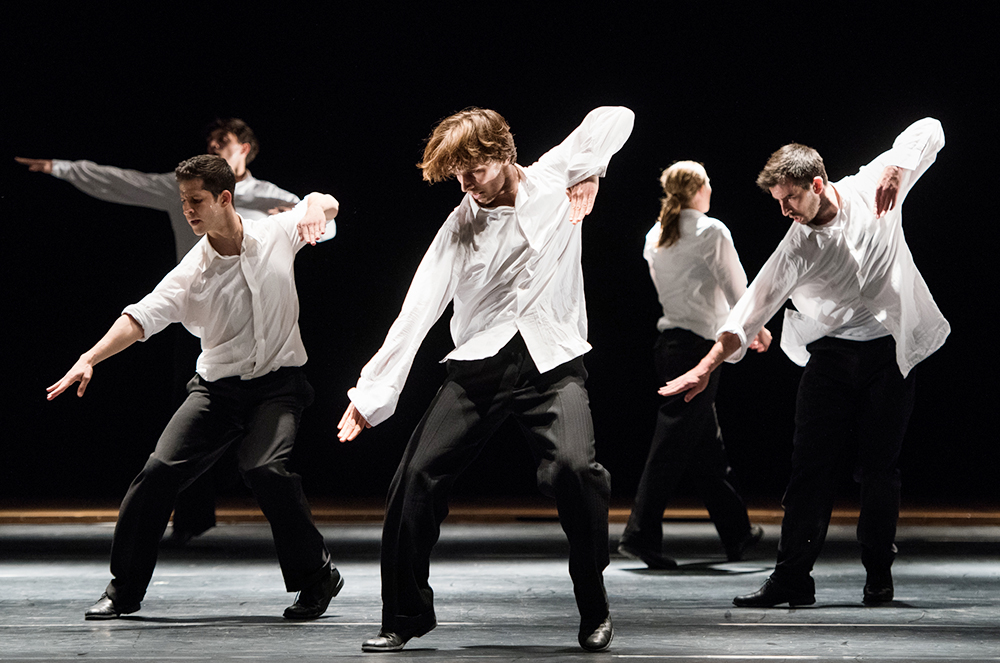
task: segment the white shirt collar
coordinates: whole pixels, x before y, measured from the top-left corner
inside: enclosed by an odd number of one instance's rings
[[[249,246],[258,245],[261,240],[261,235],[255,231],[253,226],[248,224],[242,216],[238,215],[243,231],[243,238],[241,246],[241,254],[247,250]],[[207,248],[205,250],[208,265],[217,258],[225,259],[228,258],[238,258],[240,255],[230,256],[224,256],[218,252],[209,240],[206,234],[202,239],[205,243]]]

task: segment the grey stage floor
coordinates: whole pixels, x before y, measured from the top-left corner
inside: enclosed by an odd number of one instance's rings
[[[533,660],[740,661],[1000,661],[1000,527],[907,526],[899,531],[900,555],[895,566],[896,600],[885,607],[865,608],[860,601],[864,577],[851,527],[834,526],[816,571],[817,605],[798,609],[736,609],[731,597],[755,590],[768,575],[776,552],[777,526],[772,525],[750,561],[725,564],[714,531],[708,523],[668,524],[669,539],[682,565],[677,571],[653,572],[614,554],[606,578],[617,633],[610,652],[588,655],[576,645],[577,618],[565,562],[566,543],[557,523],[534,522],[487,525],[446,524],[431,569],[440,626],[398,654],[362,654],[359,644],[379,630],[378,525],[330,525],[321,528],[347,583],[324,617],[309,623],[289,623],[279,616],[293,596],[284,593],[266,525],[223,525],[194,541],[187,550],[164,552],[140,613],[110,622],[84,622],[83,611],[98,597],[109,578],[107,563],[113,525],[0,525],[0,660],[155,661],[336,661],[361,658],[475,661]],[[623,525],[612,525],[613,543]]]

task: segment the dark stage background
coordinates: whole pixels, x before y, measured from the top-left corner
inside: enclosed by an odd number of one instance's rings
[[[905,500],[923,503],[997,502],[996,354],[983,338],[996,327],[996,224],[992,186],[996,112],[995,6],[990,3],[855,3],[814,8],[776,3],[700,3],[693,9],[674,3],[579,5],[368,3],[347,10],[343,2],[240,11],[237,5],[82,5],[56,10],[46,3],[17,3],[3,22],[1,181],[4,363],[0,497],[118,499],[143,463],[170,414],[171,338],[165,333],[101,364],[84,400],[69,394],[47,403],[44,390],[104,333],[125,305],[141,299],[175,263],[166,214],[96,201],[55,178],[27,172],[13,156],[79,159],[161,173],[204,148],[201,128],[215,116],[240,116],[254,128],[263,146],[252,173],[297,193],[330,192],[342,202],[337,239],[302,251],[297,264],[302,330],[318,401],[305,415],[294,459],[311,496],[383,496],[408,436],[444,375],[438,360],[452,348],[445,316],[422,346],[395,416],[349,445],[338,444],[334,429],[361,367],[380,345],[427,244],[461,195],[454,182],[428,187],[414,166],[435,121],[470,104],[496,108],[510,121],[525,166],[559,141],[597,105],[625,105],[637,112],[634,134],[614,160],[583,230],[591,351],[586,358],[600,460],[611,470],[615,497],[631,499],[648,446],[657,399],[650,358],[658,307],[640,247],[658,209],[658,173],[676,159],[704,161],[715,189],[711,213],[729,225],[749,277],[754,276],[788,227],[774,202],[754,186],[755,175],[773,149],[793,140],[813,145],[824,155],[832,180],[850,174],[883,150],[913,120],[932,115],[943,122],[948,144],[906,201],[909,247],[954,331],[945,347],[917,368],[918,400],[902,459]],[[733,463],[749,499],[774,504],[787,479],[797,368],[779,350],[776,337],[772,351],[726,368],[717,404]],[[464,497],[534,495],[532,460],[513,427],[503,429],[455,490]],[[854,494],[845,467],[844,496]]]

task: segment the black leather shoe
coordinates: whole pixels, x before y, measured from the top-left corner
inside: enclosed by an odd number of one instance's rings
[[[387,630],[383,628],[376,637],[364,641],[362,645],[362,651],[367,652],[392,652],[402,650],[406,643],[413,638],[419,638],[436,628],[437,623],[434,619],[429,625],[418,631],[405,636],[395,632]]]
[[[191,530],[179,530],[174,527],[171,532],[170,536],[161,540],[160,545],[161,549],[180,549],[186,547],[187,543],[196,536]]]
[[[757,592],[751,594],[735,597],[732,603],[738,607],[772,607],[784,603],[788,603],[792,607],[815,604],[815,593],[792,590],[778,584],[769,577]]]
[[[332,567],[328,576],[322,580],[302,590],[297,594],[295,602],[284,611],[283,617],[287,619],[300,620],[316,619],[326,611],[331,601],[341,590],[344,584],[344,580],[336,568]]]
[[[589,633],[581,631],[578,639],[580,644],[583,649],[589,652],[599,652],[607,650],[609,648],[614,636],[614,627],[610,615],[595,629]]]
[[[763,536],[764,532],[763,528],[758,525],[752,525],[748,534],[736,545],[731,547],[727,547],[726,551],[727,561],[731,562],[740,561],[744,558],[745,553],[759,543]]]
[[[894,595],[894,590],[892,578],[890,569],[882,572],[868,572],[865,585],[863,591],[863,603],[866,605],[876,605],[893,601]]]
[[[394,632],[381,630],[377,637],[366,640],[362,645],[362,652],[390,652],[402,650],[410,638],[406,638]]]
[[[627,543],[619,543],[618,552],[626,557],[640,561],[646,564],[649,569],[674,569],[678,566],[676,561],[660,552],[640,548]]]
[[[104,593],[98,601],[85,612],[85,620],[96,620],[115,619],[122,615],[136,612],[142,607],[140,603],[127,606],[118,606]]]

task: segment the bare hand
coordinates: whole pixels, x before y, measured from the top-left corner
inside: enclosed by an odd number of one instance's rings
[[[666,383],[666,385],[657,391],[662,396],[669,396],[682,393],[687,392],[684,397],[685,402],[689,402],[707,387],[711,373],[699,373],[696,368]]]
[[[278,206],[268,209],[267,212],[268,215],[273,215],[286,212],[294,209],[294,205],[281,205],[283,206]]]
[[[322,238],[326,230],[327,221],[322,210],[311,205],[308,206],[302,219],[298,222],[297,227],[300,240],[316,245],[317,241]]]
[[[894,207],[901,183],[901,169],[896,166],[887,166],[883,171],[877,183],[875,196],[876,216],[880,218]]]
[[[355,407],[352,402],[348,407],[338,424],[338,437],[341,442],[346,442],[355,439],[362,430],[372,427]]]
[[[47,174],[51,174],[52,172],[53,164],[51,159],[35,159],[19,157],[15,157],[15,161],[27,166],[30,172],[41,172]]]
[[[767,352],[772,340],[772,335],[766,327],[762,327],[749,346],[749,348],[758,352],[759,353]]]
[[[88,361],[81,357],[65,375],[62,379],[47,388],[47,400],[51,401],[76,382],[80,383],[77,392],[77,397],[82,397],[93,375],[93,365]]]
[[[567,189],[567,195],[570,199],[571,207],[570,222],[575,225],[579,223],[592,211],[598,190],[599,186],[599,177],[595,175],[578,183]]]

